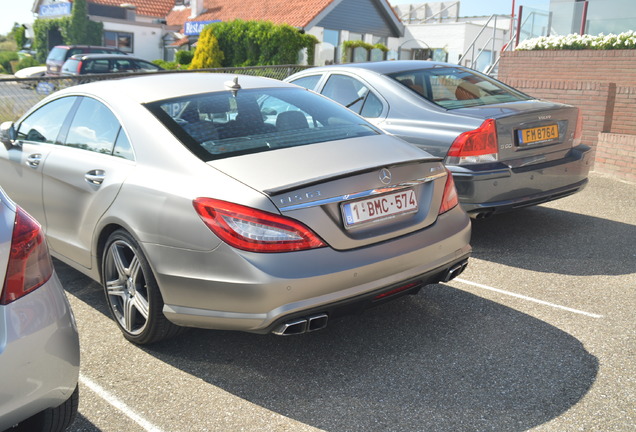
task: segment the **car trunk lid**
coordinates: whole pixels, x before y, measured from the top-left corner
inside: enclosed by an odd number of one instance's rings
[[[334,248],[341,250],[359,247],[386,240],[424,228],[435,222],[442,199],[446,176],[446,172],[440,160],[394,137],[381,135],[328,142],[212,161],[210,165],[268,196],[281,214],[291,217],[305,224]]]
[[[498,160],[513,167],[545,162],[563,157],[573,146],[578,116],[578,108],[561,104],[544,101],[534,100],[461,109],[453,112],[469,115],[486,119],[491,118],[496,121],[498,152]]]

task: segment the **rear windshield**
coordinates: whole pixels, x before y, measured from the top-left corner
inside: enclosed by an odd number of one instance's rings
[[[205,161],[284,148],[379,134],[377,129],[344,107],[316,94],[301,88],[265,88],[256,90],[240,90],[234,94],[228,91],[198,94],[150,103],[145,106],[195,154]]]
[[[431,68],[394,73],[389,76],[422,96],[428,100],[446,109],[453,109],[527,100],[532,98],[487,76],[461,67],[443,67],[441,68]]]
[[[70,59],[64,63],[62,67],[61,72],[66,73],[76,73],[78,69],[78,65],[80,64],[80,60]]]
[[[54,47],[50,52],[47,57],[47,60],[58,61],[65,61],[68,50],[69,49],[66,47]]]

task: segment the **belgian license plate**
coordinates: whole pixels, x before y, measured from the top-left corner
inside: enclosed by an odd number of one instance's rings
[[[544,126],[519,130],[518,131],[519,145],[527,145],[534,144],[551,141],[556,139],[559,137],[558,130],[558,126],[556,124],[552,125]]]
[[[418,208],[417,198],[413,189],[407,189],[402,191],[344,204],[342,208],[346,227],[348,228],[369,222],[393,217],[403,214],[416,212]]]

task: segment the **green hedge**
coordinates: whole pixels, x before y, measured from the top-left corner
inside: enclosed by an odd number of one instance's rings
[[[224,58],[221,63],[221,67],[239,67],[265,65],[297,64],[299,51],[305,47],[308,51],[308,58],[312,61],[315,48],[318,41],[314,36],[306,34],[289,25],[278,25],[268,21],[252,21],[234,20],[234,21],[214,23],[208,25],[219,46]]]

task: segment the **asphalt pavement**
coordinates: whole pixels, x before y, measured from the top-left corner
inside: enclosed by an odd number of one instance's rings
[[[585,191],[555,202],[473,222],[473,255],[468,268],[457,280],[428,287],[415,296],[409,296],[333,323],[322,331],[291,337],[265,336],[234,332],[191,330],[173,340],[142,348],[125,341],[109,316],[101,286],[56,260],[58,274],[66,288],[78,322],[82,349],[79,416],[70,431],[366,431],[636,431],[636,185],[593,173]]]

